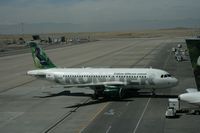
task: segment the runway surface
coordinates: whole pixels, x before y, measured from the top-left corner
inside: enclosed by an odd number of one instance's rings
[[[54,63],[61,67],[124,67],[128,68],[139,67],[149,67],[165,69],[173,75],[178,78],[180,82],[178,86],[167,90],[156,90],[157,96],[152,98],[150,95],[141,95],[131,94],[129,98],[119,101],[95,101],[91,100],[90,96],[93,92],[92,90],[80,88],[64,88],[60,86],[56,86],[52,83],[35,79],[26,75],[26,71],[34,68],[31,54],[23,54],[12,56],[0,57],[0,71],[1,75],[0,82],[0,132],[13,133],[27,133],[55,132],[64,133],[73,132],[110,133],[127,132],[125,133],[162,132],[166,133],[177,132],[175,133],[194,132],[199,131],[200,127],[198,126],[200,121],[199,115],[190,115],[184,114],[175,119],[165,119],[165,113],[167,106],[168,97],[175,97],[179,94],[185,92],[185,88],[195,87],[195,83],[190,62],[186,61],[179,63],[175,61],[170,49],[180,43],[185,46],[184,38],[132,38],[129,39],[110,39],[78,45],[71,46],[47,51],[47,53]],[[181,106],[190,106],[184,104]]]

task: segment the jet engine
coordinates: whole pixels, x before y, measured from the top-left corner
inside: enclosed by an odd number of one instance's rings
[[[124,88],[120,87],[112,86],[106,86],[103,92],[104,96],[110,98],[119,98],[119,99],[123,98],[123,97],[125,94]]]

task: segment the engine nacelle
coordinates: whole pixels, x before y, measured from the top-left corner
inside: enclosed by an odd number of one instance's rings
[[[123,98],[124,94],[125,94],[124,89],[125,88],[113,86],[106,86],[104,92],[103,90],[103,94],[107,97],[114,98],[121,98],[119,99]]]

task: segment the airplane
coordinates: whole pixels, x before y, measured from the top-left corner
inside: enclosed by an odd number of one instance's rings
[[[49,58],[41,47],[35,42],[29,42],[32,53],[34,64],[37,69],[33,70],[27,71],[27,75],[33,76],[39,78],[45,79],[60,84],[65,87],[88,87],[94,91],[93,98],[97,99],[100,97],[122,98],[124,94],[124,89],[152,89],[152,93],[155,94],[155,89],[161,89],[173,87],[177,85],[178,81],[175,77],[171,76],[169,73],[163,70],[150,68],[58,68]]]
[[[188,92],[186,93],[184,93],[179,95],[179,99],[181,100],[189,103],[200,107],[200,92],[195,88],[189,88],[185,90]]]

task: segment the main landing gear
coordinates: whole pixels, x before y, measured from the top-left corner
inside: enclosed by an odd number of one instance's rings
[[[93,101],[94,100],[98,100],[100,96],[101,97],[103,94],[103,92],[102,91],[94,90],[94,94],[92,96]]]
[[[152,92],[152,96],[155,96],[156,95],[155,90],[153,87]]]

